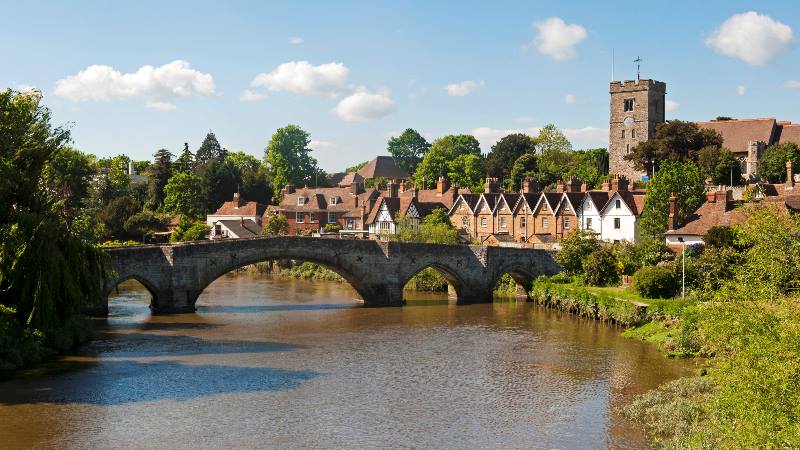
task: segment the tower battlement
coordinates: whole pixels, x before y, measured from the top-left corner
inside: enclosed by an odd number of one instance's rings
[[[632,92],[644,89],[651,90],[660,90],[666,92],[666,83],[650,79],[641,79],[639,80],[634,80],[612,81],[610,84],[610,93],[623,92]]]

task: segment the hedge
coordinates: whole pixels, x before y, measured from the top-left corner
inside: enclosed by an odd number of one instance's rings
[[[555,283],[544,277],[540,277],[534,282],[529,296],[533,302],[547,307],[564,311],[583,317],[610,322],[625,326],[634,326],[642,323],[647,320],[646,308],[639,306],[627,301],[604,295],[591,293],[584,289]]]

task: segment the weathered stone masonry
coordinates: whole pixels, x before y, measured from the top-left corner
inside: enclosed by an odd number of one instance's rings
[[[251,239],[234,239],[155,246],[121,247],[107,250],[116,273],[104,284],[104,295],[90,311],[95,314],[108,314],[107,295],[122,281],[135,278],[149,290],[153,298],[151,309],[156,313],[190,312],[195,310],[195,303],[202,291],[218,277],[239,267],[267,260],[292,259],[320,263],[335,271],[349,282],[368,306],[397,306],[403,304],[402,290],[409,279],[428,266],[440,270],[455,289],[457,304],[491,302],[493,285],[503,274],[510,273],[519,284],[527,287],[536,275],[557,273],[559,269],[549,253],[542,250],[515,248],[383,242],[371,240],[340,240],[303,237],[260,237]]]

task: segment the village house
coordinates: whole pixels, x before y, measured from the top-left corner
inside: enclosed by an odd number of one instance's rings
[[[533,212],[541,196],[541,190],[538,183],[530,178],[525,178],[522,183],[522,192],[519,196],[516,203],[513,207],[512,212],[514,219],[514,241],[522,243],[528,242],[536,231],[536,224],[533,216]]]
[[[237,191],[233,196],[232,200],[224,203],[217,211],[206,216],[206,223],[211,229],[209,239],[232,238],[243,238],[254,237],[260,235],[262,227],[262,217],[268,206],[254,201],[244,202]]]
[[[481,198],[481,194],[464,193],[460,193],[453,205],[448,212],[451,224],[458,230],[461,238],[465,242],[474,242],[477,235],[477,206]]]
[[[558,241],[558,237],[555,213],[560,203],[561,199],[563,193],[555,192],[543,192],[540,196],[538,201],[532,210],[532,214],[534,229],[533,234],[529,237],[528,242],[535,244],[552,244]]]
[[[420,220],[420,215],[416,201],[413,197],[392,197],[384,196],[379,198],[375,206],[370,213],[366,221],[368,228],[370,238],[377,239],[385,239],[390,235],[396,234],[402,220],[405,219],[404,226],[407,226],[415,230],[419,230]]]

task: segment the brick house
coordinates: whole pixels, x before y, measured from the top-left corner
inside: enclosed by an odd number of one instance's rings
[[[563,192],[543,192],[540,196],[538,201],[532,210],[532,215],[534,227],[534,231],[528,239],[528,242],[546,244],[552,243],[556,241],[558,236],[557,229],[555,212],[559,206]]]
[[[473,242],[477,236],[477,229],[478,225],[477,218],[477,205],[481,198],[481,194],[461,193],[456,200],[448,212],[451,224],[458,230],[463,240],[467,242]]]
[[[211,228],[210,235],[210,239],[255,237],[259,235],[262,227],[262,217],[268,206],[254,201],[245,202],[240,198],[239,193],[234,193],[232,200],[224,203],[212,214],[207,215],[206,220],[206,224]]]
[[[417,230],[419,229],[421,215],[415,198],[411,197],[398,197],[380,196],[377,201],[374,208],[370,211],[365,223],[369,231],[369,237],[375,239],[380,239],[396,233],[398,225],[403,218],[407,219],[406,225]]]

